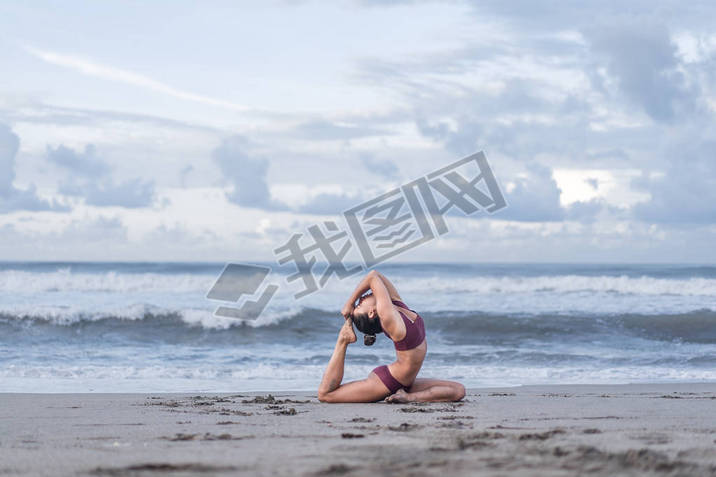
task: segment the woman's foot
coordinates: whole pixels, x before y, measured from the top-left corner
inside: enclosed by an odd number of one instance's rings
[[[399,389],[398,391],[385,399],[386,402],[393,403],[405,403],[410,402],[408,393],[403,389]]]
[[[357,340],[356,335],[353,329],[353,324],[352,319],[346,319],[344,324],[339,333],[339,340],[347,344],[353,343]]]

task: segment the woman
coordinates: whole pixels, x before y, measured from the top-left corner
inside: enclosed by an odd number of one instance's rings
[[[427,349],[423,319],[405,305],[392,283],[378,271],[372,270],[364,277],[348,300],[341,313],[345,318],[345,322],[339,333],[336,345],[318,390],[318,399],[322,402],[375,402],[385,398],[389,402],[420,402],[459,401],[465,396],[465,388],[461,383],[434,379],[416,378],[425,357]],[[397,358],[395,362],[375,368],[366,379],[340,384],[343,378],[345,354],[348,345],[356,341],[353,325],[354,320],[359,329],[369,336],[381,331],[394,342]],[[362,296],[369,288],[372,293]],[[360,296],[360,302],[355,303]]]

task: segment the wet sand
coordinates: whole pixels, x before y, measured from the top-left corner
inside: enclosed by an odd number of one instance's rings
[[[185,475],[428,476],[631,475],[716,476],[716,384],[659,384],[651,385],[590,386],[584,385],[470,389],[463,402],[418,404],[324,404],[317,401],[314,393],[245,393],[198,395],[168,394],[0,394],[0,475],[164,476]]]

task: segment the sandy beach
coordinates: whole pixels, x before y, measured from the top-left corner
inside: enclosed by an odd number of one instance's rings
[[[86,475],[109,476],[182,475],[444,475],[716,475],[716,384],[658,384],[650,385],[580,385],[471,389],[463,402],[416,404],[322,404],[313,393],[157,394],[0,394],[0,475]]]

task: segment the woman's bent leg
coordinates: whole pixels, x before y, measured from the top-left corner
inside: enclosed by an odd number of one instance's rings
[[[330,359],[318,389],[318,399],[323,401],[322,397],[327,395],[339,387],[343,378],[345,357],[348,344],[357,341],[352,326],[352,320],[347,319],[344,324],[339,333],[332,357]]]
[[[329,362],[318,390],[318,399],[322,402],[373,402],[381,400],[391,393],[373,372],[367,379],[341,384],[343,378],[345,357],[348,344],[356,341],[356,337],[352,327],[352,320],[348,319],[341,328],[333,354]]]
[[[405,391],[400,390],[387,398],[388,402],[452,402],[461,400],[465,395],[465,389],[463,385],[459,383],[451,381],[422,378],[416,378],[410,387]]]
[[[340,386],[332,392],[319,396],[319,400],[330,403],[353,402],[376,402],[382,400],[390,394],[390,392],[375,374],[371,373],[366,379],[348,382]]]

